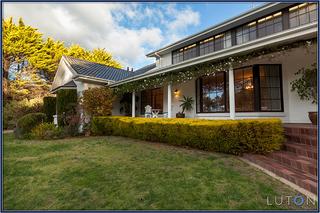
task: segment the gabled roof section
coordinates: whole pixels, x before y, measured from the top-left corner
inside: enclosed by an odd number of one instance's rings
[[[75,58],[68,56],[63,56],[64,58],[74,71],[80,76],[92,77],[109,81],[118,81],[123,79],[133,74],[132,73],[132,72],[122,69],[115,68],[110,66],[108,66],[101,64],[84,60]]]
[[[77,86],[73,80],[70,81],[62,85],[55,88],[50,91],[52,93],[54,93],[61,89],[76,89],[77,87]]]

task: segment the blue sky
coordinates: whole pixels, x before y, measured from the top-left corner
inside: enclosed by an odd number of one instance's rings
[[[241,3],[236,3],[4,3],[4,18],[12,16],[17,20],[21,16],[25,21],[25,23],[38,28],[45,36],[64,41],[68,45],[73,43],[77,43],[89,49],[96,48],[104,48],[113,54],[114,58],[120,61],[124,67],[130,66],[136,69],[154,61],[154,59],[146,58],[145,54],[187,36],[198,32],[232,17],[240,14],[257,6],[262,3]]]

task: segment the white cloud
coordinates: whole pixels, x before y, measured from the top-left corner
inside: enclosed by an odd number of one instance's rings
[[[104,48],[108,51],[125,66],[133,66],[137,68],[151,61],[145,57],[145,54],[166,44],[184,36],[187,28],[199,24],[199,14],[188,7],[177,9],[176,4],[162,4],[159,6],[149,3],[142,4],[98,3],[4,3],[4,18],[12,16],[17,20],[19,16],[24,19],[25,23],[39,29],[45,36],[49,36],[64,41],[68,45],[74,43],[78,43],[83,46],[90,49],[99,47]]]

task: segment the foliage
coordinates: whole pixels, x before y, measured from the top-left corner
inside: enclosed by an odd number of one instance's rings
[[[180,100],[181,104],[180,103],[180,107],[182,107],[182,113],[184,113],[184,111],[189,111],[193,109],[193,107],[194,101],[192,97],[189,97],[183,96],[183,99]]]
[[[31,135],[30,137],[34,139],[40,139],[49,140],[56,139],[60,139],[64,137],[64,131],[61,127],[57,127],[52,123],[41,123],[31,130]]]
[[[64,130],[66,135],[71,136],[76,136],[80,134],[79,131],[79,126],[81,122],[81,118],[79,114],[75,112],[75,113],[70,114],[66,115],[64,126]]]
[[[42,36],[36,29],[30,26],[25,26],[21,18],[19,20],[19,24],[12,23],[14,19],[10,18],[2,21],[2,50],[3,56],[2,54],[3,62],[3,82],[4,80],[3,89],[5,100],[8,95],[9,83],[9,68],[13,62],[20,62],[24,60],[28,57],[32,55],[41,48]]]
[[[154,119],[142,118],[114,117],[94,117],[91,126],[92,133],[96,135],[109,135],[122,136],[150,141],[161,142],[179,146],[188,146],[194,148],[205,150],[235,154],[250,153],[260,153],[264,154],[276,150],[280,149],[284,139],[282,123],[279,119],[233,120],[214,120],[188,119],[167,119],[163,118]]]
[[[65,47],[63,42],[59,41],[55,41],[51,38],[47,38],[47,40],[42,43],[41,49],[40,49],[36,52],[30,56],[29,55],[28,60],[34,69],[38,70],[42,70],[45,74],[48,79],[52,80],[54,76],[61,58],[67,52],[67,48]]]
[[[100,87],[98,88],[90,88],[87,90],[83,91],[83,96],[81,100],[81,106],[82,104],[84,111],[90,115],[88,116],[104,116],[111,115],[112,111],[112,103],[114,99],[113,93],[111,89],[108,87]]]
[[[30,134],[32,129],[39,124],[45,122],[46,118],[46,115],[43,113],[30,113],[23,116],[18,120],[17,125],[17,126],[14,131],[16,137],[19,138],[30,138]]]
[[[21,71],[16,73],[14,79],[10,80],[9,91],[9,95],[11,100],[17,100],[28,99],[41,98],[49,94],[50,83],[41,77],[38,72],[34,69],[32,67],[28,66],[29,67],[24,67]]]
[[[276,46],[274,47],[269,47],[261,50],[248,53],[241,55],[234,56],[221,60],[217,62],[208,62],[191,66],[186,68],[175,71],[171,71],[166,73],[162,73],[151,77],[127,83],[114,87],[115,94],[119,95],[122,94],[134,91],[141,91],[143,90],[161,87],[170,83],[175,84],[184,83],[192,79],[207,75],[211,75],[216,72],[223,71],[229,71],[230,66],[235,67],[240,66],[244,63],[254,58],[268,57],[272,58],[285,54],[292,49],[297,48],[303,46],[309,48],[312,44],[317,42],[316,38],[311,40],[295,42],[290,44]]]
[[[57,113],[59,121],[59,126],[63,126],[67,124],[65,119],[68,115],[72,115],[76,113],[77,103],[78,100],[77,95],[77,91],[73,89],[63,89],[65,90],[61,90],[57,91],[56,100]]]
[[[312,64],[312,68],[303,68],[299,70],[299,71],[294,74],[297,76],[301,76],[297,79],[296,79],[290,83],[291,85],[291,89],[292,91],[296,91],[301,100],[311,100],[313,104],[317,104],[317,66],[316,64]]]
[[[3,118],[3,125],[4,129],[14,129],[16,126],[17,120],[21,117],[29,113],[43,112],[43,106],[42,99],[38,98],[34,98],[36,99],[29,99],[31,100],[25,99],[18,101],[14,100],[7,103],[3,106],[3,113],[4,111]]]
[[[43,98],[43,111],[46,115],[47,117],[47,121],[49,122],[53,122],[53,115],[57,114],[56,113],[56,97],[55,97],[48,96]]]

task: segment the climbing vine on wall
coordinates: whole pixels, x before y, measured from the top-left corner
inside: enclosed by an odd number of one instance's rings
[[[290,50],[294,48],[303,47],[309,48],[312,44],[317,42],[315,38],[311,40],[295,42],[287,45],[278,46],[278,47],[267,48],[247,54],[229,57],[225,59],[221,60],[217,62],[208,62],[191,66],[183,69],[171,72],[159,74],[155,76],[131,82],[126,83],[113,88],[116,95],[121,95],[128,92],[136,91],[161,87],[169,83],[175,84],[178,83],[183,83],[196,78],[207,75],[211,75],[216,72],[223,71],[228,71],[230,67],[235,67],[239,66],[248,61],[254,58],[259,58],[268,57],[273,58],[278,57],[286,54]]]

